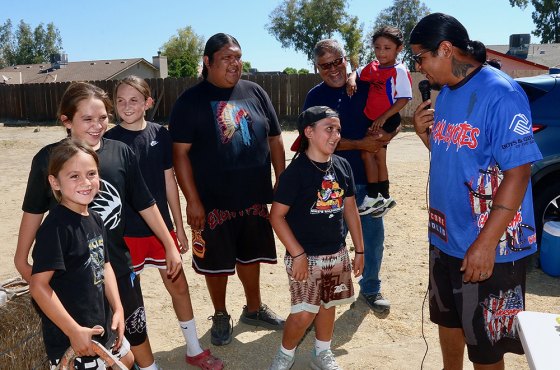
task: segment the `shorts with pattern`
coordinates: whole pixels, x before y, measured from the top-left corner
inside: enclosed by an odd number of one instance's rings
[[[75,359],[73,369],[78,370],[103,370],[107,369],[105,362],[98,357],[79,357]],[[126,338],[123,338],[121,346],[117,351],[112,346],[111,348],[112,352],[117,359],[120,359],[126,355],[127,355],[130,350],[130,345]],[[61,359],[57,359],[50,361],[50,369],[54,370],[59,363]]]
[[[133,271],[130,274],[117,278],[117,285],[124,313],[125,325],[125,329],[124,333],[131,346],[136,346],[142,344],[146,340],[147,336],[146,317],[139,277]]]
[[[197,273],[210,276],[226,276],[235,274],[236,264],[266,263],[277,264],[274,236],[269,220],[267,204],[256,204],[244,210],[236,211],[214,209],[207,213],[205,227],[201,234],[205,245],[192,245],[192,266]]]
[[[166,269],[166,254],[164,246],[160,240],[154,234],[153,236],[143,237],[124,237],[124,240],[130,252],[133,268],[135,273],[139,274],[143,271],[144,267],[154,267],[160,269]],[[177,249],[180,253],[180,249],[175,231],[171,230],[170,233],[175,243]]]
[[[479,364],[493,364],[501,360],[504,354],[508,352],[523,354],[523,350],[514,321],[514,316],[525,308],[525,288],[527,257],[513,262],[501,263],[495,263],[492,275],[486,280],[476,283],[463,283],[463,274],[460,270],[463,260],[446,254],[431,245],[430,249],[429,304],[431,321],[446,328],[463,328],[464,335],[470,361]]]
[[[321,304],[327,309],[337,305],[347,304],[355,301],[354,292],[351,275],[352,275],[352,267],[349,255],[345,246],[335,253],[330,255],[307,256],[308,262],[308,277],[306,281],[300,282],[292,278],[292,270],[293,258],[287,253],[284,259],[289,279],[289,283],[291,296],[291,313],[296,313],[304,311],[318,314]]]

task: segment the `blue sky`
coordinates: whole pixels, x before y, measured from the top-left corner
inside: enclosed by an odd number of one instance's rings
[[[4,23],[9,17],[15,25],[22,19],[33,28],[39,24],[53,22],[61,32],[64,50],[70,61],[143,57],[150,62],[160,47],[179,29],[189,25],[205,39],[219,32],[229,33],[236,37],[242,46],[244,60],[251,62],[252,66],[261,71],[282,70],[286,67],[313,69],[305,56],[290,49],[282,49],[280,44],[266,29],[271,11],[279,4],[280,0],[229,1],[217,0],[202,1],[172,0],[135,0],[55,1],[19,0],[2,7],[0,22]],[[486,44],[508,44],[510,33],[529,33],[535,29],[531,18],[532,6],[524,10],[510,7],[509,0],[474,0],[464,1],[442,0],[424,0],[432,12],[444,12],[454,16],[465,25],[472,39],[481,41]],[[359,17],[365,30],[369,30],[377,16],[382,10],[392,5],[393,0],[349,0],[348,12]],[[532,35],[531,41],[537,44],[540,40]]]

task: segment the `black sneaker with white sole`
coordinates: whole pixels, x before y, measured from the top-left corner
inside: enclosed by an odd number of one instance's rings
[[[240,317],[240,321],[244,323],[249,325],[260,326],[268,329],[275,330],[282,330],[284,326],[285,321],[276,314],[269,308],[265,304],[261,304],[259,310],[255,312],[248,312],[247,306],[243,306],[243,311]]]
[[[390,304],[389,300],[385,299],[381,293],[377,293],[375,294],[367,295],[361,294],[361,295],[364,299],[370,308],[375,312],[379,313],[383,313],[390,310]]]
[[[233,329],[231,316],[226,312],[217,311],[214,315],[208,318],[212,320],[211,335],[211,344],[218,346],[226,345],[230,343],[232,339],[232,333]]]

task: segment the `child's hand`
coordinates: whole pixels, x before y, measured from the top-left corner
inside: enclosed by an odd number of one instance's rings
[[[346,83],[346,88],[348,96],[351,96],[355,94],[357,90],[357,85],[355,79],[349,77]]]
[[[121,309],[117,309],[113,314],[111,325],[111,330],[117,333],[117,338],[116,342],[114,346],[115,349],[119,349],[121,347],[124,335],[125,324],[124,319],[124,314],[122,308]]]
[[[307,280],[308,276],[308,261],[307,256],[308,255],[304,254],[296,258],[293,258],[292,267],[292,278],[297,281],[302,282]]]
[[[97,335],[102,335],[104,331],[103,328],[89,328],[80,326],[78,329],[69,335],[71,346],[78,357],[89,356],[94,356],[96,355],[93,349],[92,336]]]
[[[385,124],[386,120],[382,115],[372,122],[372,123],[369,129],[370,130],[374,131],[372,132],[376,132],[380,129],[381,129],[384,124]]]
[[[352,261],[354,276],[356,277],[361,276],[363,271],[364,265],[364,255],[363,253],[359,254],[356,253],[353,261]]]
[[[173,280],[181,271],[183,267],[182,264],[182,260],[180,255],[176,248],[174,242],[172,247],[165,248],[166,250],[166,262],[167,274],[168,278]]]
[[[185,254],[189,249],[189,245],[188,238],[185,231],[183,227],[177,227],[176,230],[176,234],[180,249],[180,254]]]

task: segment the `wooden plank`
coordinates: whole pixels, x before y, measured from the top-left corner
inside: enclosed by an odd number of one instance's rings
[[[287,117],[291,117],[299,115],[299,79],[298,75],[289,75],[288,78],[289,84],[290,106],[289,110],[287,113]]]
[[[27,114],[30,121],[36,122],[38,114],[38,107],[41,103],[38,92],[39,92],[39,84],[32,84],[27,87],[27,92],[29,95],[29,101],[26,105],[28,110]]]
[[[166,110],[163,114],[165,122],[168,122],[171,114],[172,108],[176,100],[183,90],[186,83],[185,79],[167,78],[165,81],[165,91],[166,91],[164,99],[165,101],[165,106]]]
[[[278,106],[276,107],[277,111],[277,115],[283,119],[288,113],[287,106],[288,108],[288,95],[289,97],[288,90],[288,75],[284,74],[281,74],[277,76],[278,78]]]
[[[55,99],[56,87],[55,83],[50,83],[45,86],[46,93],[45,91],[45,106],[46,104],[45,121],[52,122],[56,120],[56,116],[57,106]]]
[[[271,101],[277,114],[281,111],[280,106],[280,75],[272,75],[274,76],[270,76],[270,85],[271,97]]]

